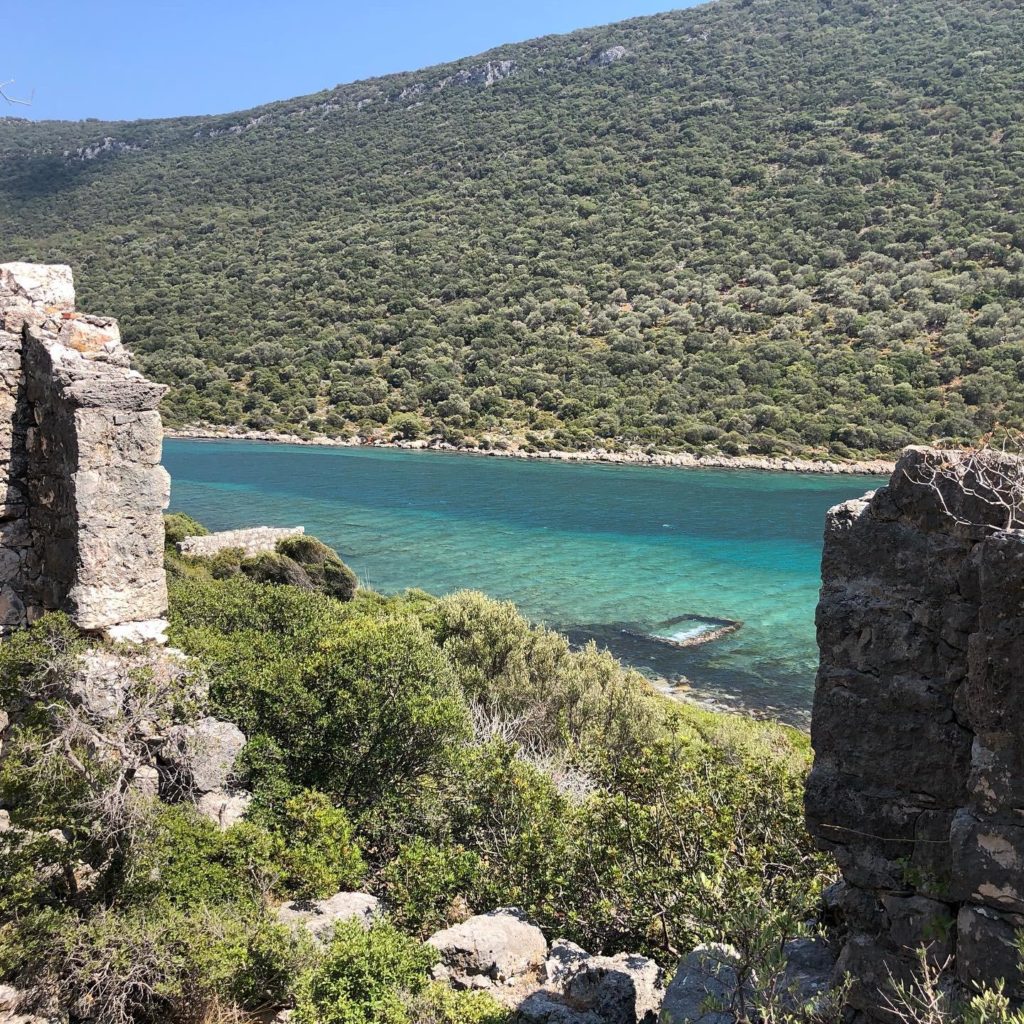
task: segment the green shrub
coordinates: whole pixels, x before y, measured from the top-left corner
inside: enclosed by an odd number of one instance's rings
[[[342,601],[350,601],[358,588],[357,576],[340,558],[335,551],[314,537],[302,535],[283,539],[278,542],[276,550],[280,554],[292,559],[301,565],[320,590]]]
[[[299,535],[285,538],[277,542],[276,548],[277,552],[290,558],[303,565],[310,565],[321,564],[332,559],[338,559],[337,553],[317,538],[307,535]]]
[[[416,837],[399,848],[397,855],[381,873],[381,883],[390,917],[398,926],[424,937],[455,922],[460,915],[455,912],[460,900],[478,891],[478,882],[483,870],[483,863],[477,854],[460,846],[433,844],[421,837]]]
[[[87,1006],[91,1018],[113,1024],[157,1020],[202,1019],[204,1011],[223,1004],[253,1010],[289,999],[291,983],[310,956],[301,939],[258,909],[244,916],[230,910],[202,906],[188,912],[156,902],[127,910],[101,910],[83,919],[74,914],[52,915],[19,932],[0,931],[0,966],[11,962],[9,947],[13,941],[23,945],[30,935],[30,957],[21,964],[37,994],[68,1007]]]
[[[511,1011],[502,1006],[489,994],[481,992],[456,992],[444,983],[431,983],[414,995],[405,999],[408,1018],[414,1024],[506,1024],[513,1019]]]
[[[258,582],[279,585],[286,585],[308,590],[315,589],[315,584],[303,566],[287,556],[272,552],[261,552],[242,560],[240,567],[243,574]]]
[[[195,519],[187,514],[182,512],[164,514],[165,544],[174,545],[188,537],[208,535],[210,531]]]
[[[284,861],[287,870],[281,882],[281,889],[294,898],[311,899],[327,897],[338,891],[356,888],[364,877],[366,869],[350,820],[343,810],[333,807],[325,794],[307,790],[286,802],[283,817],[276,823],[284,850]]]
[[[404,935],[388,924],[380,924],[367,931],[353,921],[336,926],[333,939],[320,962],[305,975],[299,984],[293,1020],[294,1024],[414,1024],[409,1008],[409,1000],[421,994],[429,984],[429,970],[436,961],[436,951]]]

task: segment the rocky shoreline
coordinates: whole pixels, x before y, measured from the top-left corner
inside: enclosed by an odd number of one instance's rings
[[[686,468],[711,468],[841,475],[891,475],[895,467],[895,462],[882,459],[843,462],[760,456],[698,456],[691,453],[649,453],[641,451],[612,452],[601,449],[582,451],[526,451],[518,448],[494,449],[456,445],[439,440],[367,441],[356,437],[345,439],[318,437],[310,439],[273,431],[248,431],[200,427],[164,429],[165,437],[196,440],[240,440],[319,447],[363,447],[437,451],[480,456],[564,462],[593,462],[610,464]]]

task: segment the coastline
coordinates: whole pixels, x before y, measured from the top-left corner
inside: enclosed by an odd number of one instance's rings
[[[643,451],[611,452],[601,449],[582,451],[545,451],[529,452],[518,449],[489,449],[456,445],[437,440],[385,441],[320,437],[310,439],[273,431],[246,431],[229,428],[190,427],[186,428],[165,428],[164,437],[191,440],[233,440],[321,447],[360,448],[386,448],[434,451],[498,458],[513,458],[549,461],[668,467],[697,469],[702,468],[730,469],[813,474],[890,476],[896,467],[893,461],[879,459],[842,462],[759,456],[699,456],[688,453],[649,454]]]

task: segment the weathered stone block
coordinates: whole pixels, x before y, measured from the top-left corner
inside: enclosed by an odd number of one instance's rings
[[[1015,937],[1024,929],[1024,916],[1001,913],[987,907],[968,905],[963,906],[959,912],[957,926],[957,974],[961,981],[971,987],[993,986],[1005,981],[1007,994],[1013,999],[1024,1000],[1024,977],[1021,972]]]

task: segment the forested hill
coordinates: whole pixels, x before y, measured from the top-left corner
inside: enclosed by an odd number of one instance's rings
[[[877,453],[932,436],[976,436],[997,421],[1024,425],[1024,8],[1018,0],[721,0],[707,6],[505,47],[454,64],[349,85],[233,115],[126,123],[0,121],[0,258],[72,262],[86,307],[119,316],[144,371],[173,385],[165,410],[171,423],[213,422],[347,434],[357,428],[482,440],[517,434],[537,446],[578,447],[609,443],[759,453]]]

